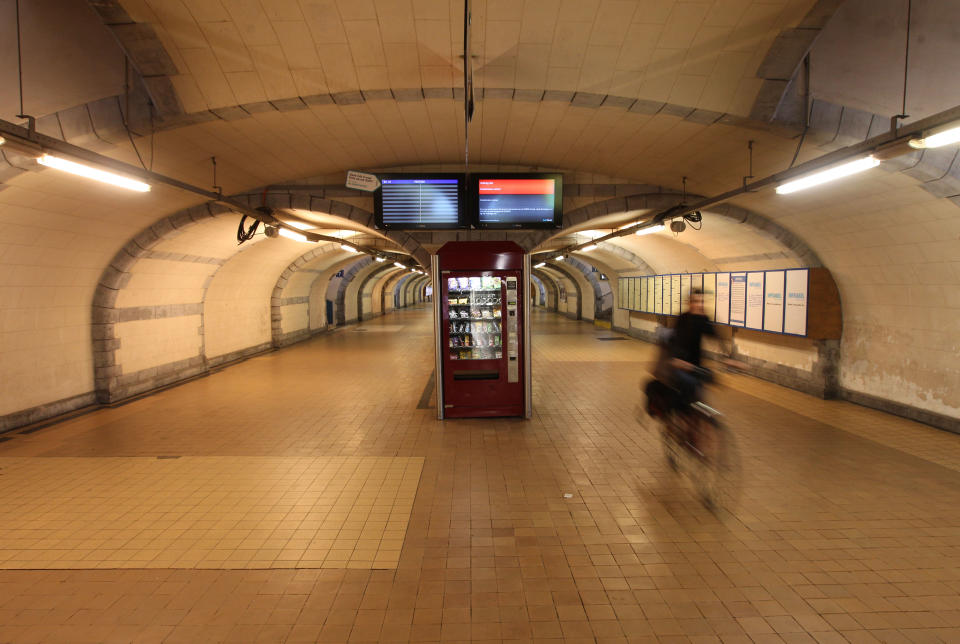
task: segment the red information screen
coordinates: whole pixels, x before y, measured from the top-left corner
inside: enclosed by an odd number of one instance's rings
[[[528,195],[555,195],[555,181],[550,179],[482,179],[478,181],[480,194]]]
[[[478,212],[480,225],[539,225],[553,223],[555,215],[557,180],[553,179],[525,178],[479,178],[478,183]]]

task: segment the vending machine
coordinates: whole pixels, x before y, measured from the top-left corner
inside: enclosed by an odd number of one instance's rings
[[[515,242],[447,242],[433,257],[435,334],[437,357],[437,405],[439,418],[518,416],[530,418],[531,413],[531,381],[529,351],[529,307],[526,296],[530,276],[529,257]]]

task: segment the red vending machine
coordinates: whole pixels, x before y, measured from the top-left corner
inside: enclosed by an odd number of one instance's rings
[[[437,343],[437,370],[438,418],[516,416],[530,417],[529,307],[525,295],[529,278],[529,256],[514,242],[480,242],[448,242],[433,256],[435,332]]]

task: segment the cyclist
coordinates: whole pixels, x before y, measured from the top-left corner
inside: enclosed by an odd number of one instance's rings
[[[715,328],[704,314],[703,293],[698,288],[690,292],[688,310],[680,315],[677,319],[666,348],[670,361],[669,383],[678,393],[680,406],[685,406],[699,400],[703,381],[708,373],[702,367],[701,361],[703,336],[708,335],[717,338]]]

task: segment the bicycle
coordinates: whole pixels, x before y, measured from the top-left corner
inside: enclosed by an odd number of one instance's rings
[[[709,510],[730,509],[734,503],[739,487],[739,461],[734,438],[731,432],[723,421],[723,414],[699,399],[685,405],[678,402],[678,391],[659,381],[654,379],[646,386],[648,414],[661,422],[661,439],[667,464],[675,472],[688,472],[701,501]],[[695,373],[705,380],[711,379],[710,372],[697,367]]]

